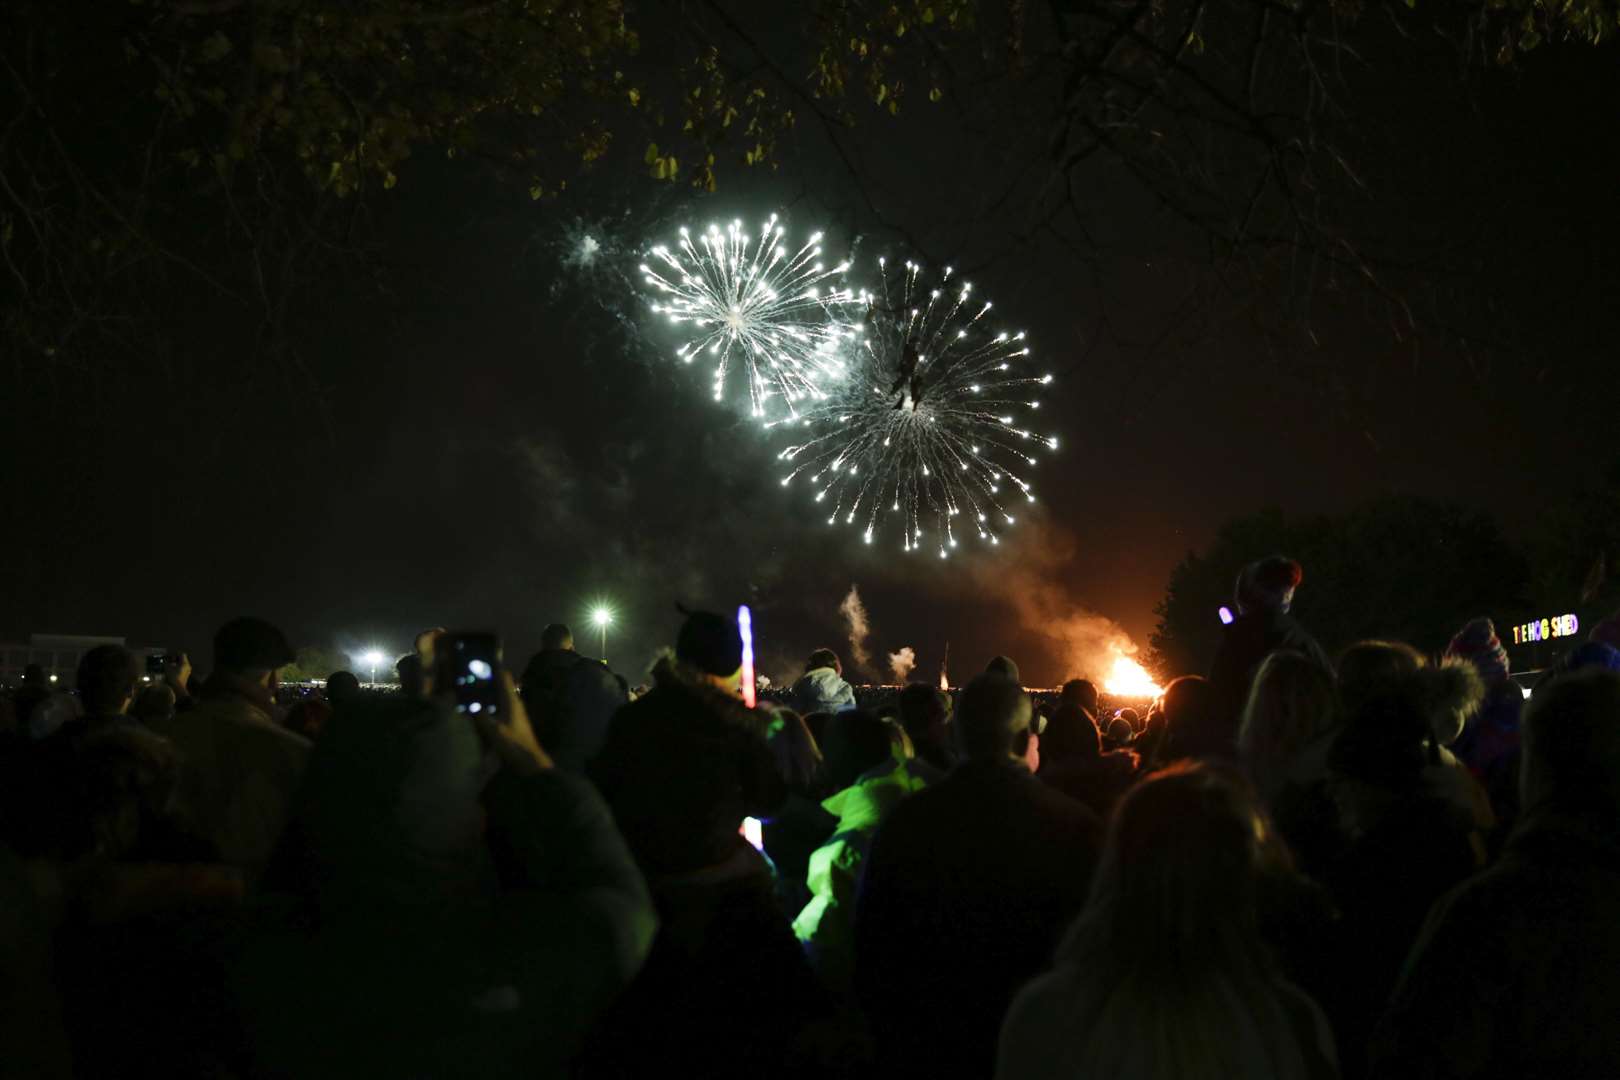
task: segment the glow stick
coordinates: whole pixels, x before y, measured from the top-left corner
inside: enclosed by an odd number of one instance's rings
[[[738,610],[737,618],[742,644],[742,666],[741,685],[743,698],[747,707],[751,709],[756,707],[756,684],[751,613],[747,605],[741,605]]]

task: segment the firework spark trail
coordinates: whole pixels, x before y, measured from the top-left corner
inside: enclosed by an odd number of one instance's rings
[[[793,467],[782,480],[784,487],[803,475],[814,486],[816,502],[831,502],[830,524],[860,524],[868,544],[886,513],[900,516],[906,552],[919,549],[925,536],[924,522],[937,532],[938,553],[943,559],[957,546],[962,516],[983,541],[999,543],[997,529],[1016,520],[1003,503],[1005,487],[1033,503],[1033,486],[1022,474],[1037,463],[1036,451],[1058,447],[1056,436],[1036,434],[1019,416],[1039,408],[1035,389],[1052,382],[1052,376],[1026,374],[1029,352],[1024,333],[993,332],[983,325],[993,305],[974,297],[970,283],[953,284],[947,267],[936,286],[921,286],[922,267],[910,261],[896,274],[880,258],[878,292],[859,291],[854,300],[867,316],[854,326],[847,376],[829,384],[827,397],[806,403],[796,416],[768,422],[805,438],[778,454]]]
[[[712,224],[695,238],[684,226],[674,250],[662,245],[651,248],[651,261],[640,266],[646,284],[661,296],[650,306],[672,323],[690,328],[688,339],[675,353],[688,364],[706,352],[714,358],[714,397],[723,401],[734,362],[745,365],[751,415],[763,419],[770,413],[775,398],[789,417],[797,415],[800,403],[824,400],[826,383],[842,380],[846,365],[839,345],[850,332],[845,320],[834,317],[841,307],[854,301],[851,292],[823,284],[848,269],[846,262],[828,268],[820,259],[822,234],[818,232],[794,252],[783,240],[785,230],[774,215],[754,234],[735,221],[725,228]]]

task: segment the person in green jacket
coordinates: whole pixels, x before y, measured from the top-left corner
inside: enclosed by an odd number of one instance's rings
[[[925,785],[895,748],[893,725],[862,709],[835,714],[827,730],[827,757],[830,775],[843,785],[821,805],[839,821],[832,836],[811,856],[807,881],[812,897],[794,921],[793,928],[826,986],[841,993],[850,990],[854,956],[853,923],[856,895],[862,864],[880,823],[901,799]]]

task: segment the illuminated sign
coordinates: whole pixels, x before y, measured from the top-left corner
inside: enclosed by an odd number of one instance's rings
[[[1520,645],[1574,637],[1579,629],[1579,620],[1575,614],[1565,614],[1531,621],[1513,626],[1513,644]]]

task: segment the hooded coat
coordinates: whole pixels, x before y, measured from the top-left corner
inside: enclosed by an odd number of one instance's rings
[[[806,671],[790,690],[791,706],[803,716],[820,712],[833,713],[856,707],[856,700],[852,686],[832,667],[821,667]]]
[[[581,775],[599,750],[614,712],[628,703],[627,684],[601,661],[586,657],[573,650],[549,649],[536,653],[523,673],[522,688],[525,704],[538,739],[560,769]]]
[[[838,821],[834,834],[811,856],[807,882],[813,897],[796,918],[792,927],[825,982],[841,990],[849,986],[854,964],[854,918],[856,895],[864,860],[881,821],[907,795],[923,789],[925,783],[911,772],[906,762],[893,761],[865,774],[856,783],[824,800],[821,807]]]

